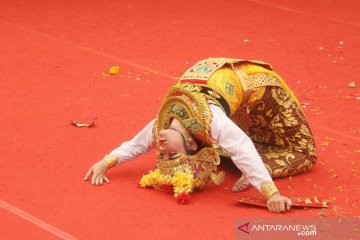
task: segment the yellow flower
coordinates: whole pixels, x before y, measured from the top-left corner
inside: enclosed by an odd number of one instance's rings
[[[193,179],[194,179],[193,175],[185,173],[180,172],[176,172],[172,178],[171,179],[171,183],[174,187],[174,191],[175,195],[176,196],[181,193],[184,192],[188,193],[192,191],[193,189]]]
[[[158,169],[155,170],[150,172],[142,177],[140,181],[140,185],[143,187],[152,187],[155,189],[161,189],[161,187],[162,185],[171,184],[170,178],[162,174]]]
[[[194,176],[191,174],[189,174],[181,172],[177,172],[172,176],[165,175],[161,173],[159,169],[155,169],[157,170],[151,171],[142,177],[140,181],[140,186],[145,188],[147,187],[151,187],[158,190],[163,190],[163,186],[166,185],[172,185],[174,189],[174,195],[176,198],[179,194],[184,193],[188,194],[188,193],[193,191],[195,182]]]
[[[111,75],[115,75],[119,74],[120,70],[120,67],[118,66],[112,66],[108,71],[109,74]]]

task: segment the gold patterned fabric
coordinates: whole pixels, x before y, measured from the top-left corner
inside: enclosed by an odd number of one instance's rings
[[[261,68],[270,72],[272,68],[270,64],[255,60],[250,60],[227,58],[207,58],[209,59],[201,60],[187,70],[181,77],[179,83],[187,83],[198,86],[210,88],[214,91],[218,93],[217,102],[223,109],[228,116],[232,116],[240,105],[243,98],[244,90],[250,90],[255,87],[268,85],[274,83],[279,85],[278,81],[269,81],[267,78],[262,81],[249,81],[246,72],[241,69],[240,66],[252,65],[261,67]]]
[[[244,93],[241,82],[240,82],[238,77],[234,71],[230,67],[224,66],[216,71],[212,76],[208,79],[206,84],[213,89],[217,91],[223,96],[227,103],[230,111],[227,115],[230,116],[234,114],[236,110],[240,105],[243,100],[243,95]]]
[[[276,77],[275,79],[275,77],[265,73],[258,73],[260,74],[255,74],[250,76],[249,75],[245,82],[244,80],[243,83],[243,88],[246,89],[256,89],[263,86],[281,86],[281,85]]]
[[[207,58],[209,59],[205,59],[198,62],[190,68],[181,76],[180,80],[187,80],[185,79],[192,80],[196,79],[199,80],[207,80],[219,69],[226,65],[232,65],[232,66],[246,63],[258,65],[270,70],[272,69],[272,66],[269,64],[261,61],[253,60],[236,59],[230,58]]]
[[[220,101],[218,101],[228,115],[240,128],[248,134],[254,143],[268,170],[273,177],[286,176],[308,171],[315,165],[316,159],[316,151],[311,131],[296,97],[281,77],[272,68],[269,64],[257,61],[249,61],[237,59],[215,58],[210,58],[198,62],[193,66],[187,70],[180,80],[180,83],[189,83],[195,86],[208,86],[216,92],[225,100],[225,104]]]
[[[208,59],[199,62],[187,71],[188,73],[184,75],[186,79],[189,78],[191,71],[195,74],[200,75],[201,71],[203,72],[202,79],[208,79],[206,84],[223,96],[229,106],[229,115],[234,122],[243,130],[248,134],[254,143],[268,170],[273,177],[287,176],[308,171],[315,165],[316,159],[316,151],[313,137],[300,105],[295,95],[289,88],[283,79],[267,65],[261,62],[241,61],[237,61],[233,59],[221,59],[217,64],[215,59]]]
[[[316,159],[316,149],[310,128],[301,109],[287,91],[280,87],[267,86],[261,99],[253,102],[248,108],[248,115],[253,124],[248,128],[248,133],[261,157],[265,165],[272,177],[280,177],[292,175],[305,172],[311,169],[315,165]]]

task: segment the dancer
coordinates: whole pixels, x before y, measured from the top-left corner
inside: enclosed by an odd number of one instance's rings
[[[170,89],[161,106],[158,116],[152,121],[130,141],[125,142],[92,166],[86,174],[85,181],[92,174],[92,184],[99,185],[110,180],[106,176],[106,170],[148,152],[155,146],[158,150],[158,160],[156,169],[143,176],[140,182],[141,186],[164,190],[171,190],[178,201],[184,203],[190,201],[189,193],[202,188],[211,181],[220,184],[224,176],[224,172],[218,172],[217,167],[222,156],[230,157],[242,174],[241,178],[233,185],[233,191],[242,191],[252,185],[258,189],[267,200],[268,210],[275,212],[282,212],[291,207],[291,200],[280,194],[271,177],[282,177],[306,172],[314,166],[316,161],[316,149],[310,129],[296,97],[279,75],[273,71],[271,66],[264,62],[224,58],[210,58],[199,62],[185,72],[176,85]]]

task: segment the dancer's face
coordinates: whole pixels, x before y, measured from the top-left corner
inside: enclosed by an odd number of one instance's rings
[[[196,143],[192,140],[191,135],[187,129],[183,126],[181,124],[178,120],[174,119],[171,124],[169,129],[161,130],[159,133],[159,149],[161,157],[167,159],[171,158],[179,153],[186,154],[188,149],[192,150],[196,149]]]
[[[183,138],[181,135],[181,133],[176,131],[172,129],[164,129],[166,130],[161,130],[159,133],[159,151],[165,154],[172,153],[181,153],[185,154],[186,152],[185,146],[186,142],[184,142]]]

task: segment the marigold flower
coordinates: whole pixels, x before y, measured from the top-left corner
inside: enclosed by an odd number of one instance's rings
[[[171,181],[171,183],[174,187],[174,192],[176,196],[181,193],[183,192],[188,193],[192,191],[193,189],[193,179],[194,179],[193,175],[192,175],[185,173],[180,172],[176,172],[172,178]]]
[[[158,169],[155,170],[150,172],[142,177],[140,181],[140,185],[145,188],[148,187],[152,187],[155,189],[156,189],[160,190],[162,185],[171,184],[170,179],[166,176],[161,173]]]
[[[187,194],[193,191],[194,187],[195,180],[193,175],[181,172],[177,172],[172,176],[162,174],[159,169],[155,169],[157,170],[152,170],[141,178],[139,185],[144,188],[153,188],[157,190],[162,190],[168,193],[173,194],[179,203],[186,203],[190,201],[190,196]]]

